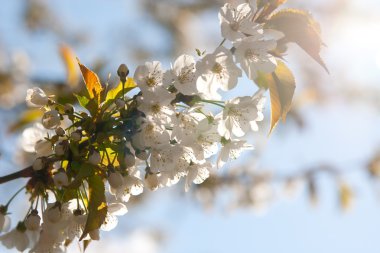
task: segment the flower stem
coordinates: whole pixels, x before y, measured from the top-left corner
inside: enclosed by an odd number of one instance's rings
[[[5,208],[8,208],[10,204],[13,200],[21,191],[25,189],[25,186],[24,186],[16,192],[10,199],[5,206],[7,207]]]
[[[225,106],[220,103],[224,103],[223,101],[211,100],[204,100],[202,99],[198,101],[203,102],[211,104],[224,108]]]

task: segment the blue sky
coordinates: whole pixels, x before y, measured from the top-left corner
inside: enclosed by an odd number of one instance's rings
[[[323,105],[310,105],[302,109],[302,114],[306,115],[307,129],[299,130],[290,120],[287,126],[278,128],[270,138],[266,137],[267,129],[262,129],[264,138],[260,138],[260,166],[272,168],[281,173],[292,172],[321,163],[329,162],[349,171],[344,179],[352,184],[355,194],[355,207],[348,212],[342,212],[338,206],[336,186],[329,177],[323,176],[318,180],[322,200],[317,208],[312,208],[309,204],[304,190],[294,200],[279,200],[273,203],[264,214],[257,214],[251,210],[241,209],[229,212],[220,207],[206,211],[188,195],[184,196],[182,188],[176,187],[151,194],[146,202],[138,207],[130,208],[129,214],[119,219],[121,224],[116,231],[101,234],[104,240],[89,247],[89,252],[104,252],[108,250],[115,253],[124,252],[134,245],[132,231],[149,231],[153,228],[164,232],[163,243],[156,247],[152,241],[151,251],[141,249],[132,252],[146,253],[151,252],[184,253],[273,252],[306,253],[337,252],[354,253],[358,252],[377,253],[380,249],[377,230],[380,226],[379,199],[366,174],[355,171],[365,166],[368,159],[378,149],[380,142],[379,128],[380,120],[378,108],[337,98],[334,102]],[[326,44],[323,54],[332,75],[326,75],[320,67],[313,63],[296,48],[291,48],[296,57],[289,57],[290,66],[295,70],[300,90],[309,80],[301,71],[301,65],[305,62],[309,63],[321,77],[333,96],[349,85],[357,89],[364,87],[377,87],[380,73],[380,52],[378,48],[380,41],[380,30],[378,12],[380,7],[378,1],[368,0],[359,7],[358,1],[350,0],[347,8],[339,13],[332,24],[327,20],[320,20]],[[132,53],[127,48],[137,42],[154,49],[167,48],[168,36],[153,24],[150,17],[143,13],[135,1],[79,1],[69,0],[50,3],[58,17],[68,28],[68,33],[86,30],[91,39],[86,45],[72,46],[84,64],[102,56],[108,60],[107,70],[114,71],[121,62],[126,62],[133,68],[140,63],[130,61]],[[9,54],[21,51],[28,55],[32,64],[31,76],[64,78],[65,74],[58,52],[59,43],[67,42],[50,33],[29,34],[22,27],[21,14],[24,1],[9,1],[0,8],[0,42]],[[208,25],[199,27],[201,34],[219,35],[216,9],[198,18]],[[202,38],[195,38],[200,44],[193,47],[208,48],[221,38]],[[168,66],[170,59],[161,54],[156,56]],[[4,129],[0,126],[1,134],[10,144],[14,137],[5,137]],[[310,1],[310,7],[320,7],[321,1]],[[0,120],[8,119],[10,115],[2,111]],[[242,89],[235,94],[245,93],[248,89]],[[4,186],[0,186],[0,192],[6,192]],[[292,1],[288,0],[288,6],[292,6]],[[195,19],[195,26],[201,22]],[[19,184],[13,183],[14,188]]]

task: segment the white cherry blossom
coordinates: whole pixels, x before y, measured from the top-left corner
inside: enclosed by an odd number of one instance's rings
[[[183,54],[177,58],[171,70],[167,71],[164,76],[169,82],[171,82],[178,91],[179,92],[185,95],[194,95],[198,94],[198,91],[196,85],[197,74],[196,69],[196,62],[193,57],[189,55]]]
[[[134,80],[138,86],[141,90],[146,100],[161,101],[165,98],[168,98],[169,94],[167,90],[168,84],[163,82],[163,73],[161,63],[157,61],[147,62],[143,65],[138,66],[135,72],[134,76]]]
[[[32,88],[27,90],[26,101],[29,106],[36,107],[41,107],[47,105],[48,101],[48,97],[47,96],[43,90],[37,87]]]
[[[262,25],[252,22],[252,16],[256,10],[256,7],[253,11],[248,3],[244,3],[237,5],[226,3],[220,10],[219,14],[219,18],[221,26],[221,32],[223,37],[231,41],[235,41],[243,38],[250,35],[254,35],[262,32]]]
[[[42,118],[42,125],[47,129],[54,129],[58,127],[61,123],[61,120],[59,112],[56,110],[51,110],[46,112],[45,112]]]
[[[35,147],[36,142],[43,139],[46,135],[48,131],[48,130],[43,127],[41,123],[36,123],[31,127],[27,128],[22,132],[22,136],[20,141],[20,145],[21,145],[24,151],[31,153],[36,152]]]
[[[138,110],[142,112],[148,117],[152,120],[160,124],[169,124],[173,122],[175,118],[175,111],[172,105],[169,104],[162,101],[148,101],[148,102],[143,98],[145,97],[141,97],[137,100],[139,101]]]
[[[5,214],[6,212],[5,210],[4,213],[0,213],[0,233],[4,232],[8,232],[11,224],[11,220],[9,216]]]
[[[237,159],[241,154],[243,151],[248,150],[252,150],[253,146],[246,143],[246,141],[242,140],[226,140],[222,141],[224,142],[217,159],[217,167],[220,168],[224,166],[228,161]]]
[[[114,229],[117,225],[118,224],[118,220],[117,216],[121,216],[125,215],[128,211],[127,207],[124,204],[120,203],[109,203],[108,206],[107,210],[108,210],[105,220],[100,229],[104,231],[110,231]]]
[[[169,133],[163,125],[159,124],[152,120],[148,120],[144,122],[143,123],[141,127],[141,131],[134,136],[134,142],[139,143],[139,146],[152,147],[159,147],[163,145],[167,145],[170,141],[170,137]]]
[[[60,171],[54,175],[53,178],[54,184],[58,187],[67,186],[69,183],[68,177],[66,173],[64,172],[66,171]]]
[[[51,142],[44,139],[43,139],[36,141],[34,148],[37,155],[37,157],[46,156],[48,156],[52,154],[53,153],[52,146]]]
[[[258,77],[258,71],[266,73],[271,73],[276,69],[277,63],[275,57],[268,52],[276,48],[277,44],[276,40],[273,39],[269,40],[264,40],[262,36],[251,36],[244,39],[235,44],[236,49],[235,54],[237,62],[239,63],[249,79],[254,80]]]
[[[201,61],[197,63],[197,70],[201,73],[197,80],[197,89],[205,98],[210,99],[220,99],[221,97],[217,90],[221,89],[225,91],[230,90],[237,85],[238,78],[242,75],[242,71],[235,65],[231,52],[224,47],[220,46],[211,54],[207,54]]]
[[[25,226],[28,230],[32,231],[36,231],[40,229],[41,218],[38,214],[37,210],[33,210],[29,215],[25,221]]]
[[[202,162],[204,163],[194,164],[191,165],[187,168],[188,172],[186,177],[185,186],[185,191],[187,191],[190,189],[191,183],[197,184],[201,184],[202,183],[209,177],[211,168],[212,168],[212,164],[209,162]]]
[[[241,137],[245,135],[249,130],[258,131],[257,121],[263,120],[263,115],[262,111],[264,106],[265,101],[265,97],[261,96],[261,92],[251,97],[247,96],[243,97],[237,97],[226,102],[224,110],[217,116],[221,118],[219,122],[218,129],[219,134],[227,139],[230,139],[232,134],[237,137]]]
[[[25,231],[25,228],[20,228],[25,225],[20,225],[16,228],[5,234],[1,236],[0,237],[0,242],[8,249],[16,248],[18,251],[22,252],[28,248],[30,241]]]

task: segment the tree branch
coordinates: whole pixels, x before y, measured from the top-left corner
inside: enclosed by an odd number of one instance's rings
[[[21,170],[5,176],[1,177],[0,178],[0,184],[1,184],[20,178],[28,178],[33,176],[34,172],[32,165]]]

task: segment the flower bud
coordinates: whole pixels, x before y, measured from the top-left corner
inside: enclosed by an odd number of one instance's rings
[[[93,153],[89,155],[88,160],[89,163],[94,165],[98,165],[101,161],[101,157],[99,152],[97,151],[93,151],[95,152],[91,152]]]
[[[67,104],[64,105],[64,110],[65,114],[72,114],[74,113],[74,109],[73,105],[67,103]]]
[[[35,87],[31,89],[28,89],[27,92],[26,101],[29,106],[40,107],[45,106],[48,102],[48,98],[42,89],[38,88],[39,87]]]
[[[127,168],[131,167],[135,165],[135,157],[134,155],[130,153],[126,153],[124,159],[125,164]]]
[[[38,212],[37,210],[33,210],[30,215],[29,215],[25,221],[25,225],[27,229],[31,231],[35,231],[39,230],[40,226],[41,218],[38,214]]]
[[[41,140],[37,141],[34,147],[34,148],[36,152],[38,157],[44,156],[48,156],[52,154],[52,145],[50,141],[44,140]]]
[[[159,181],[158,175],[154,173],[150,173],[148,172],[145,177],[145,183],[148,188],[153,191],[157,190],[159,187],[160,182]]]
[[[35,171],[41,170],[45,168],[46,164],[46,158],[44,157],[40,157],[38,158],[34,161],[32,166]]]
[[[7,211],[7,207],[2,205],[1,207],[0,205],[0,233],[4,232],[8,232],[9,228],[10,230],[11,221],[8,215],[6,215]]]
[[[56,143],[55,148],[55,153],[57,156],[61,156],[65,155],[65,154],[68,149],[68,142],[65,140],[63,140]]]
[[[71,136],[71,140],[75,142],[79,142],[81,140],[82,136],[81,131],[76,131],[72,133],[71,132],[70,138]]]
[[[125,107],[125,102],[121,99],[117,99],[116,101],[115,99],[115,104],[118,109],[126,108]]]
[[[125,64],[121,64],[118,69],[117,72],[117,73],[119,77],[121,82],[126,82],[127,79],[126,79],[129,73],[129,69],[128,68]]]
[[[47,219],[52,223],[57,223],[61,218],[61,212],[58,206],[54,206],[50,208],[46,211],[47,213]]]
[[[54,129],[58,127],[60,125],[61,121],[60,115],[57,110],[46,111],[42,118],[42,125],[47,129]]]
[[[117,189],[121,187],[124,183],[124,179],[122,175],[118,172],[111,172],[108,178],[108,181],[110,185],[112,188]]]
[[[100,233],[99,229],[96,229],[89,232],[90,239],[91,238],[93,240],[100,240]]]
[[[57,136],[63,137],[65,135],[65,131],[62,127],[58,127],[55,131]]]
[[[69,182],[68,183],[68,178],[66,173],[63,171],[59,171],[61,172],[56,173],[53,177],[54,184],[58,187],[67,186]]]

